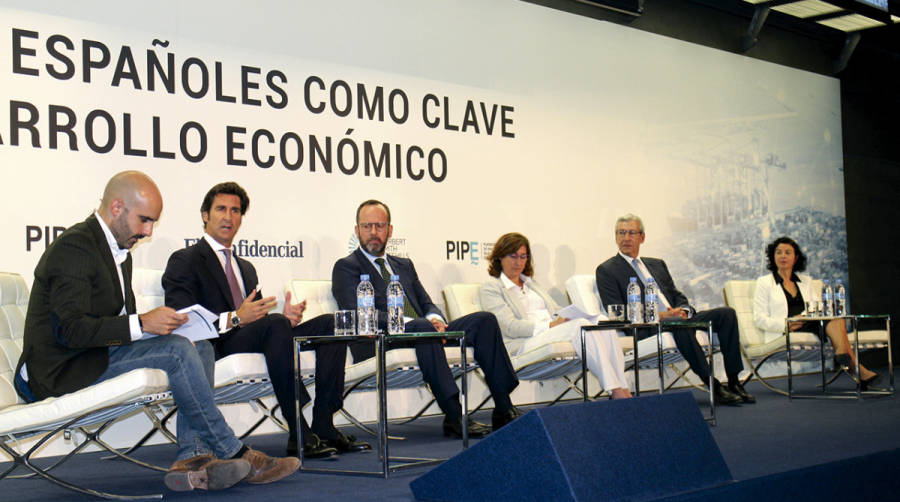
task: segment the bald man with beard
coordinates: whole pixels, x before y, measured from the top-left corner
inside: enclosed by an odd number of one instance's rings
[[[171,490],[184,491],[196,488],[213,490],[227,488],[244,479],[251,483],[266,483],[278,480],[298,470],[299,462],[296,458],[271,458],[242,444],[227,424],[215,405],[212,394],[214,355],[211,345],[205,341],[194,343],[182,336],[168,336],[188,319],[167,306],[137,314],[131,285],[132,263],[129,251],[140,239],[150,236],[162,210],[162,197],[155,183],[146,175],[137,171],[124,171],[112,177],[106,186],[99,208],[85,220],[70,227],[47,248],[36,266],[26,319],[23,351],[15,373],[15,387],[24,400],[32,402],[73,392],[139,368],[157,368],[166,372],[175,403],[179,410],[177,424],[178,450],[177,459],[165,476],[165,483]],[[143,338],[144,333],[161,336]]]

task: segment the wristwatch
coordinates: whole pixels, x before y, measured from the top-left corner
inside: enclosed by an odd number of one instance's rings
[[[240,326],[240,319],[237,314],[237,311],[233,311],[235,312],[232,312],[230,320],[232,328],[236,328]]]

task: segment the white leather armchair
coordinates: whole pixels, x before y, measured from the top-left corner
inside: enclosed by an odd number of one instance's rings
[[[751,373],[745,378],[745,382],[755,376],[765,386],[776,393],[787,395],[787,391],[774,387],[760,372],[761,367],[768,362],[786,362],[787,351],[786,338],[783,334],[777,338],[767,341],[765,333],[755,325],[753,315],[753,306],[756,284],[756,280],[732,280],[726,282],[723,291],[725,303],[736,311],[739,326],[742,352],[744,356],[750,363]],[[833,354],[830,344],[821,347],[820,341],[814,333],[791,332],[791,358],[793,362],[819,362],[822,356],[820,350],[824,349],[826,361],[830,360]],[[889,334],[887,330],[859,330],[859,351],[889,348]],[[813,280],[812,290],[821,290],[823,283],[819,280]],[[847,333],[852,344],[854,340],[854,333]]]
[[[576,386],[577,380],[570,377],[580,373],[582,369],[581,361],[576,355],[573,345],[569,342],[553,342],[536,348],[528,352],[516,355],[511,355],[510,359],[517,376],[521,380],[547,380],[562,378],[567,382],[568,386],[549,403],[554,404],[560,400],[570,391],[581,392]],[[449,318],[453,319],[483,310],[480,299],[481,284],[473,283],[456,283],[445,286],[442,291]],[[479,409],[487,400],[476,406],[475,410]]]
[[[0,449],[14,460],[13,465],[0,475],[0,480],[7,478],[20,464],[52,483],[80,493],[109,498],[117,495],[89,489],[63,480],[48,472],[61,462],[77,457],[67,456],[45,469],[32,463],[31,456],[48,441],[65,430],[75,429],[84,433],[86,440],[74,447],[70,455],[90,445],[95,444],[121,457],[146,467],[151,466],[121,454],[105,443],[100,436],[105,429],[120,417],[133,413],[146,405],[165,401],[171,398],[165,372],[157,369],[137,369],[103,382],[72,393],[27,404],[19,398],[14,388],[14,371],[21,355],[28,296],[28,289],[20,275],[11,273],[0,273]],[[19,453],[15,445],[20,439],[43,436],[24,453]],[[143,496],[162,498],[158,494]]]

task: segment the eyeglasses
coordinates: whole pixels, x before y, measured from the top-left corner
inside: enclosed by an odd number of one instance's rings
[[[513,253],[512,254],[508,254],[507,257],[513,260],[528,260],[529,256],[528,254],[524,254],[520,255]]]
[[[621,229],[615,231],[616,235],[623,237],[627,235],[628,236],[632,236],[632,237],[643,234],[643,231],[637,230],[627,230]]]
[[[367,231],[372,231],[370,230],[376,229],[380,231],[388,227],[389,223],[387,222],[368,222],[366,223],[358,223],[358,227]]]

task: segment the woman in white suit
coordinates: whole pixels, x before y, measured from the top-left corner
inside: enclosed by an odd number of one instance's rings
[[[484,283],[481,292],[481,307],[495,315],[499,323],[507,349],[511,355],[527,352],[540,346],[559,341],[570,341],[581,358],[580,327],[594,323],[584,319],[571,320],[555,315],[560,308],[539,284],[533,278],[533,269],[530,245],[526,237],[518,233],[509,233],[499,237],[489,257],[489,273],[493,278]],[[624,373],[624,358],[615,330],[587,332],[585,340],[586,360],[588,368],[597,378],[604,389],[608,391],[613,399],[632,397]]]
[[[811,300],[818,295],[812,289],[812,279],[808,275],[799,273],[805,270],[807,259],[795,241],[788,237],[780,237],[766,247],[767,267],[771,272],[757,279],[753,309],[754,321],[757,327],[765,331],[767,340],[784,334],[785,318],[797,316],[805,312],[805,301]],[[825,331],[835,351],[835,362],[849,372],[855,375],[855,364],[854,355],[849,342],[845,322],[837,319],[827,323]],[[790,331],[819,332],[818,322],[813,321],[792,322],[789,327]],[[864,389],[876,381],[879,375],[860,365],[860,375]]]

